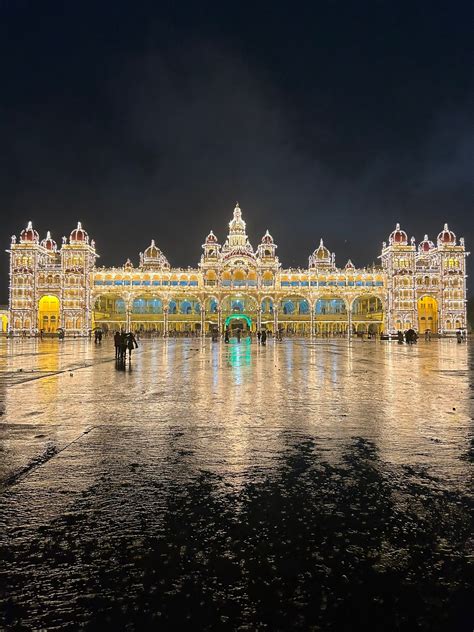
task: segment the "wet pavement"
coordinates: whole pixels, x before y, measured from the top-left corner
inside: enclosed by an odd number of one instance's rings
[[[472,476],[474,411],[472,346],[444,340],[409,347],[390,342],[293,339],[260,347],[245,340],[228,345],[195,339],[143,340],[126,370],[117,370],[111,340],[99,346],[84,340],[0,340],[0,630],[150,629],[171,630],[472,630]]]

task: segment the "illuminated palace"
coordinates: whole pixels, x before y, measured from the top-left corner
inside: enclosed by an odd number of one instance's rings
[[[173,268],[154,240],[140,255],[137,267],[129,259],[120,267],[98,267],[95,243],[79,223],[59,247],[48,232],[42,241],[30,221],[18,238],[12,236],[10,250],[10,281],[8,327],[12,335],[55,333],[61,327],[67,335],[88,335],[93,328],[151,331],[164,335],[186,331],[204,334],[229,328],[278,330],[299,335],[348,335],[360,333],[393,332],[413,327],[422,333],[428,329],[435,333],[445,334],[466,327],[466,252],[463,239],[458,240],[446,223],[434,243],[426,237],[417,245],[398,224],[382,247],[379,266],[358,269],[350,260],[342,268],[336,267],[335,258],[321,240],[304,269],[282,268],[276,253],[277,246],[268,230],[255,250],[249,241],[240,207],[237,203],[223,246],[212,231],[206,237],[200,262],[196,268]]]

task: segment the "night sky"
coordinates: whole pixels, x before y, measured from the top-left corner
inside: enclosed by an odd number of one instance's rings
[[[10,236],[32,219],[42,238],[49,228],[58,242],[80,219],[97,244],[101,265],[121,265],[129,255],[137,265],[139,252],[154,238],[174,266],[196,266],[204,239],[211,227],[223,243],[236,200],[240,203],[254,248],[267,227],[273,235],[283,266],[304,266],[322,235],[341,266],[350,256],[356,265],[372,264],[397,220],[418,242],[426,231],[433,240],[445,222],[474,249],[474,201],[472,30],[474,15],[472,2],[325,1],[272,3],[140,2],[36,2],[4,0],[0,4],[0,198],[2,243],[8,248]],[[0,302],[7,302],[7,254],[1,258]]]

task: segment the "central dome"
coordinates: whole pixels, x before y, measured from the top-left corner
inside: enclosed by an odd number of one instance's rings
[[[236,233],[245,234],[246,228],[246,224],[242,217],[242,212],[237,201],[233,214],[233,219],[229,223],[229,229],[230,233]]]
[[[243,255],[255,259],[255,254],[246,234],[246,224],[242,217],[242,213],[239,205],[237,202],[233,214],[233,218],[229,223],[229,233],[222,250],[223,257],[227,259],[234,256],[241,256]]]

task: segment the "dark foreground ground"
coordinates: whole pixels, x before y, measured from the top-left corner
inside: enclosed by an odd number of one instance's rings
[[[185,340],[143,343],[130,371],[115,371],[108,342],[99,350],[79,341],[59,349],[26,342],[3,349],[2,493],[0,500],[0,630],[98,629],[127,630],[469,630],[473,629],[472,560],[472,376],[469,372],[470,350],[445,341],[411,349],[382,343],[288,341],[267,349],[215,346]]]

